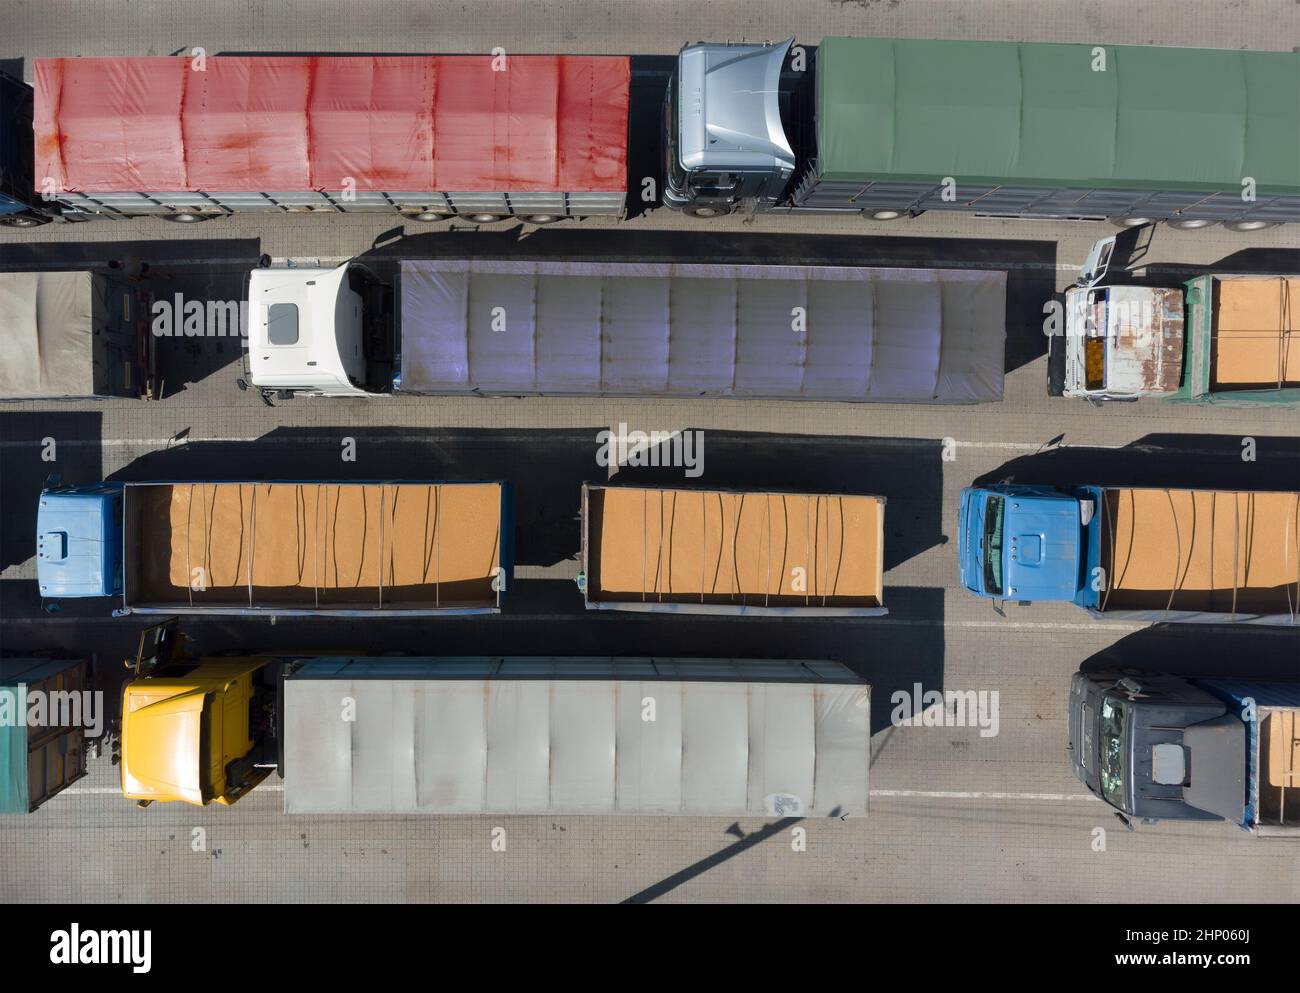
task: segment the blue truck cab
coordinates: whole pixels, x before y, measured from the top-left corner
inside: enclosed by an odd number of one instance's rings
[[[960,575],[963,587],[979,596],[999,600],[1074,602],[1086,607],[1095,596],[1086,580],[1089,574],[1088,562],[1096,553],[1098,539],[1093,522],[1100,491],[1090,487],[1062,490],[1049,486],[1000,484],[966,488],[961,491],[958,526]]]
[[[37,519],[37,576],[42,598],[74,598],[120,596],[123,591],[122,531],[123,523],[123,485],[108,482],[83,485],[47,485],[40,497]]]

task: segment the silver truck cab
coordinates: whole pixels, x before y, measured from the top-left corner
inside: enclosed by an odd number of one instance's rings
[[[780,91],[782,70],[793,39],[770,45],[693,44],[682,49],[666,95],[664,120],[666,176],[663,200],[667,206],[701,217],[720,216],[750,202],[760,210],[780,203],[796,169],[796,156],[782,122]]]

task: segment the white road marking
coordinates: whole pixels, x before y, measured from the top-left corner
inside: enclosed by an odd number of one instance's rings
[[[336,445],[340,435],[285,436],[271,434],[251,437],[216,436],[212,437],[189,436],[181,438],[75,438],[58,441],[63,446],[89,446],[105,448],[171,449],[195,443],[210,444],[288,444],[298,447],[307,444]],[[1169,446],[1114,444],[1062,444],[1048,448],[1041,442],[1012,442],[966,441],[954,439],[955,447],[962,448],[1036,453],[1063,449],[1110,450],[1129,450],[1135,453],[1157,454],[1167,451],[1183,456],[1223,456],[1237,451],[1226,449],[1191,449]],[[873,447],[933,445],[942,439],[919,437],[869,438]],[[847,443],[868,439],[853,436],[790,435],[788,443],[806,445],[809,441]],[[40,448],[44,439],[33,438],[0,440],[0,449]],[[367,445],[412,444],[414,440],[408,436],[366,438]],[[493,443],[534,443],[537,438],[524,435],[493,435]],[[339,425],[339,432],[355,431],[357,426]],[[454,433],[461,428],[447,427],[443,429]],[[558,428],[552,430],[580,430],[580,425],[569,429]],[[378,428],[382,425],[363,425],[368,428]],[[429,445],[441,439],[431,437]]]
[[[948,799],[969,800],[1062,802],[1071,801],[1088,801],[1097,802],[1098,798],[1088,794],[1028,793],[969,791],[938,791],[871,789],[869,793],[870,797],[916,799]]]

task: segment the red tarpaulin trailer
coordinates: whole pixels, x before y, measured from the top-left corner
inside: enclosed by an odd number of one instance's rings
[[[517,55],[412,57],[262,57],[49,59],[36,61],[35,155],[37,188],[52,178],[60,200],[79,210],[127,215],[258,210],[396,210],[442,214],[553,215],[617,214],[624,208],[630,61],[627,57]]]

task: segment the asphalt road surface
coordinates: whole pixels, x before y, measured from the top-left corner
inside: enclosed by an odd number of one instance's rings
[[[927,216],[905,223],[810,217],[732,217],[708,223],[653,209],[629,221],[567,222],[551,227],[395,224],[393,217],[248,216],[189,226],[142,220],[0,231],[0,270],[97,265],[137,255],[188,295],[237,300],[257,258],[339,260],[356,255],[668,259],[1005,268],[1009,275],[1006,398],[998,405],[946,408],[805,403],[517,399],[293,400],[270,407],[238,389],[238,340],[164,341],[165,398],[157,402],[6,404],[0,411],[0,649],[96,653],[115,674],[143,624],[85,600],[46,614],[34,589],[35,496],[49,471],[69,479],[509,478],[518,484],[518,579],[504,615],[428,622],[207,619],[185,625],[199,650],[337,650],[431,654],[664,655],[837,658],[871,680],[874,698],[870,811],[868,817],[823,823],[657,817],[288,817],[269,782],[231,808],[135,807],[119,795],[115,767],[101,758],[86,779],[33,815],[0,820],[2,901],[710,900],[715,901],[1300,901],[1297,844],[1256,839],[1228,825],[1163,824],[1127,831],[1071,777],[1064,748],[1069,675],[1081,665],[1112,664],[1177,672],[1300,678],[1300,631],[1102,623],[1067,605],[1008,606],[1004,616],[959,588],[953,542],[958,490],[977,478],[1300,489],[1300,418],[1295,411],[1210,408],[1145,402],[1097,407],[1049,395],[1042,305],[1066,285],[1103,226]],[[0,67],[30,79],[33,57],[166,54],[197,45],[210,52],[482,52],[486,50],[635,53],[648,66],[642,88],[684,41],[846,34],[1289,49],[1300,42],[1300,7],[1290,1],[1021,3],[993,0],[862,2],[490,2],[466,4],[315,2],[308,17],[274,1],[48,0],[0,3]],[[645,430],[705,430],[705,485],[850,490],[886,495],[886,617],[853,621],[585,614],[574,579],[579,485],[607,476],[596,462],[597,432],[621,422]],[[1214,267],[1300,272],[1300,242],[1289,228],[1246,234],[1158,230],[1145,261],[1153,274],[1178,278]],[[889,695],[920,683],[925,688],[998,692],[999,734],[985,738],[976,727],[891,727]],[[664,470],[623,469],[618,480],[677,480]],[[57,439],[57,464],[41,461],[41,439]],[[342,438],[356,438],[357,461],[340,460]],[[506,828],[506,851],[493,851],[491,830]],[[1255,438],[1256,460],[1242,461],[1243,438]],[[792,844],[795,827],[807,829],[806,851]]]

